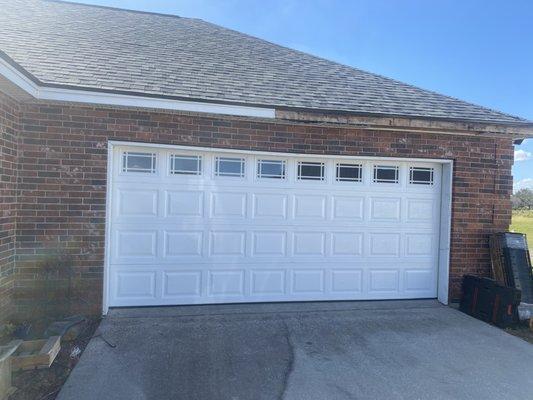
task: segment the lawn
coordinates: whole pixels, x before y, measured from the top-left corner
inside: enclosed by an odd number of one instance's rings
[[[533,210],[513,210],[512,221],[510,228],[511,231],[516,232],[523,233],[527,235],[529,249],[533,252]]]

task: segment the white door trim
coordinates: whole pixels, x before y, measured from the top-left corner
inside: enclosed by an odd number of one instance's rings
[[[448,303],[450,245],[452,186],[453,168],[453,160],[446,160],[419,158],[381,157],[356,157],[360,159],[396,161],[404,161],[429,162],[442,164],[442,175],[439,246],[438,277],[438,300],[444,304]],[[128,142],[120,141],[108,141],[108,147],[106,201],[105,253],[103,277],[103,296],[102,311],[105,316],[109,310],[110,289],[111,227],[111,209],[113,202],[112,196],[113,174],[113,155],[114,147],[122,145],[133,147],[138,146],[175,149],[201,150],[233,153],[237,152],[245,154],[258,155],[287,156],[288,153],[242,150],[184,146]],[[345,158],[354,158],[354,156],[299,154],[289,153],[292,156],[303,158],[309,157],[332,158],[340,159]]]

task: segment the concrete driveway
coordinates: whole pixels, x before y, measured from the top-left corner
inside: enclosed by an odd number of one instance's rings
[[[432,301],[407,301],[381,302],[356,302],[198,306],[162,308],[144,308],[113,310],[100,326],[102,337],[93,338],[60,394],[58,400],[119,399],[203,399],[236,399],[249,400],[272,399],[485,399],[524,399],[532,397],[533,367],[533,346],[500,330]],[[110,347],[104,339],[117,347]]]

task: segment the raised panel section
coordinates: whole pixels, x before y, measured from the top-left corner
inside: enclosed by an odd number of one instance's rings
[[[164,281],[163,285],[164,291],[163,295],[168,297],[175,296],[200,296],[201,294],[202,273],[199,271],[180,271],[178,272],[165,272],[163,277]]]
[[[297,256],[315,256],[319,255],[321,256],[325,255],[325,233],[321,232],[298,232],[294,234],[294,249],[293,253]]]
[[[371,208],[371,219],[378,221],[400,221],[400,212],[401,198],[370,198]]]
[[[253,232],[253,255],[262,256],[284,256],[286,253],[286,232],[262,231],[264,232]]]
[[[253,197],[254,200],[253,205],[253,214],[254,218],[286,218],[287,214],[287,195],[279,194],[269,194],[262,193],[258,194],[254,194]]]
[[[370,249],[369,256],[400,256],[400,234],[392,233],[369,233]]]
[[[362,288],[362,270],[333,270],[331,274],[332,288],[332,292],[339,293],[356,293],[361,292]]]
[[[153,217],[157,216],[157,196],[158,194],[156,190],[119,190],[119,216],[126,217]]]
[[[244,256],[245,252],[245,232],[226,231],[228,232],[211,232],[210,239],[210,245],[211,255],[218,256],[216,255],[221,255]]]
[[[399,272],[396,270],[374,270],[370,272],[370,283],[369,287],[371,292],[395,292],[399,291]]]
[[[333,199],[333,219],[340,219],[344,220],[348,219],[353,220],[363,220],[363,209],[364,199],[360,197],[334,196]]]
[[[209,275],[210,276],[209,283],[209,294],[217,296],[238,296],[244,294],[244,271],[211,271]]]
[[[406,270],[404,275],[405,283],[405,290],[414,291],[427,291],[432,289],[433,285],[433,271],[429,270]]]
[[[156,272],[118,272],[116,275],[116,298],[151,298],[155,297],[155,290]]]
[[[154,257],[156,254],[156,231],[131,231],[119,230],[116,235],[117,239],[117,257],[135,257],[139,258]]]
[[[313,218],[324,219],[326,216],[326,197],[318,195],[296,195],[294,198],[295,203],[294,218]]]
[[[299,270],[297,271],[293,271],[293,276],[292,289],[293,293],[324,293],[324,270]]]
[[[165,256],[169,257],[190,256],[202,256],[202,246],[203,232],[197,232],[169,231],[165,233]]]
[[[226,193],[223,192],[219,193],[211,193],[211,217],[218,218],[244,218],[246,211],[246,193]]]
[[[194,217],[199,217],[203,216],[203,193],[200,191],[168,191],[166,197],[166,212],[167,216],[179,216],[183,217],[187,216]]]
[[[407,201],[407,218],[408,222],[428,222],[432,221],[433,217],[433,212],[435,203],[433,199],[418,199],[409,198]]]
[[[285,271],[281,270],[255,270],[251,272],[251,295],[279,295],[285,293]]]
[[[358,256],[362,255],[362,241],[363,235],[362,233],[342,232],[333,232],[331,235],[332,246],[331,251],[332,256]]]
[[[433,234],[405,234],[406,252],[406,256],[428,256],[432,254],[432,250]]]

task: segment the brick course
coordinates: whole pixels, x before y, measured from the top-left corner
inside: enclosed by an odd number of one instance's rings
[[[466,273],[490,275],[490,263],[487,238],[489,233],[508,229],[511,215],[510,197],[512,186],[513,145],[511,137],[491,137],[401,132],[341,127],[314,126],[302,123],[219,116],[202,116],[184,113],[126,109],[40,102],[21,105],[17,169],[18,173],[18,214],[16,228],[16,268],[15,299],[21,310],[34,304],[37,286],[43,276],[42,260],[47,249],[59,248],[68,253],[74,268],[75,293],[79,300],[76,305],[80,310],[98,312],[101,306],[103,274],[107,140],[116,140],[196,146],[302,153],[454,159],[454,179],[452,213],[451,280],[450,290],[452,298],[459,297],[461,276]]]

